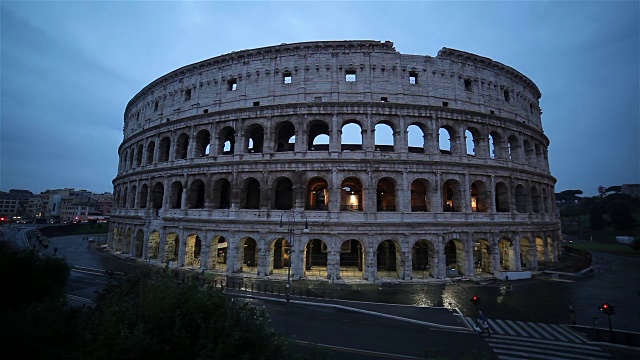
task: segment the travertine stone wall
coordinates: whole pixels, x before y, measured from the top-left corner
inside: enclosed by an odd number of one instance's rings
[[[555,261],[558,252],[559,224],[553,197],[555,180],[550,174],[547,149],[550,141],[542,131],[539,89],[531,80],[514,69],[490,59],[444,47],[436,57],[400,54],[390,42],[362,41],[333,41],[289,44],[235,52],[188,65],[163,76],[142,89],[127,105],[124,121],[124,139],[119,148],[120,164],[114,183],[115,204],[110,239],[112,249],[140,258],[215,271],[245,272],[268,277],[288,258],[280,247],[282,238],[291,243],[291,271],[295,279],[318,273],[321,278],[337,279],[352,276],[372,280],[389,276],[409,280],[420,270],[437,279],[456,274],[537,268],[541,261]],[[359,130],[359,140],[343,138],[343,132],[354,123]],[[380,143],[375,132],[388,129],[392,143]],[[411,145],[410,132],[421,132],[422,143]],[[440,142],[442,131],[451,139],[447,145]],[[309,232],[301,232],[303,221],[308,222]],[[326,141],[315,142],[320,134]]]

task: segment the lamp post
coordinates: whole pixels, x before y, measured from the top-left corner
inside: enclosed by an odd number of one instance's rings
[[[294,232],[295,228],[294,228],[296,217],[300,216],[304,218],[305,222],[303,232],[309,232],[307,216],[301,212],[297,212],[293,211],[287,212],[282,212],[280,220],[280,228],[284,227],[283,226],[283,219],[286,213],[291,219],[291,223],[288,224],[289,242],[285,252],[288,256],[289,264],[287,274],[287,281],[285,299],[286,299],[285,320],[285,337],[288,338],[288,321],[289,303],[291,299],[291,288],[290,286],[292,258],[291,253],[291,248],[293,244]]]

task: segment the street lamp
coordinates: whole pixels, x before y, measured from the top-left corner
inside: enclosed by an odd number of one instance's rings
[[[300,216],[304,217],[305,220],[303,232],[309,232],[307,216],[301,212],[290,211],[292,212],[282,212],[280,220],[280,227],[283,228],[283,219],[285,214],[288,214],[291,219],[291,223],[288,224],[289,242],[285,252],[288,256],[289,261],[287,275],[287,283],[286,288],[287,290],[285,296],[286,301],[285,318],[285,335],[288,339],[288,313],[289,303],[291,299],[291,289],[290,285],[291,271],[292,259],[291,252],[291,248],[293,244],[293,238],[295,228],[294,228],[296,217]]]

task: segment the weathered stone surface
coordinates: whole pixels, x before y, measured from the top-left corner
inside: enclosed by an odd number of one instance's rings
[[[556,260],[560,227],[553,200],[555,179],[550,175],[547,154],[549,141],[542,131],[539,89],[526,76],[496,61],[461,51],[443,48],[436,57],[399,54],[390,42],[360,41],[332,41],[291,44],[234,52],[180,68],[150,83],[130,101],[125,112],[124,140],[119,148],[120,164],[114,183],[114,204],[109,241],[112,248],[143,259],[155,258],[172,264],[264,276],[287,269],[286,242],[291,243],[291,274],[294,279],[312,276],[331,279],[352,276],[374,281],[384,275],[411,280],[416,272],[440,279],[454,273],[467,275],[504,269],[516,271],[538,267],[538,261]],[[357,123],[356,140],[341,136]],[[376,137],[376,131],[387,131],[392,143]],[[444,147],[439,132],[446,131],[451,142]],[[467,146],[467,136],[473,137],[473,146]],[[309,232],[301,231],[308,221]]]

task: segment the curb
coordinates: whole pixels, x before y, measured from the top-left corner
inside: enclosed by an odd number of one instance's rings
[[[444,325],[416,320],[393,315],[364,310],[341,305],[333,304],[311,302],[296,300],[289,301],[292,303],[309,306],[316,306],[340,309],[350,311],[397,320],[403,321],[425,326],[434,327],[439,329],[463,332],[475,332],[464,327]],[[285,299],[263,296],[226,292],[227,295],[239,297],[258,299],[267,301],[286,302]]]

